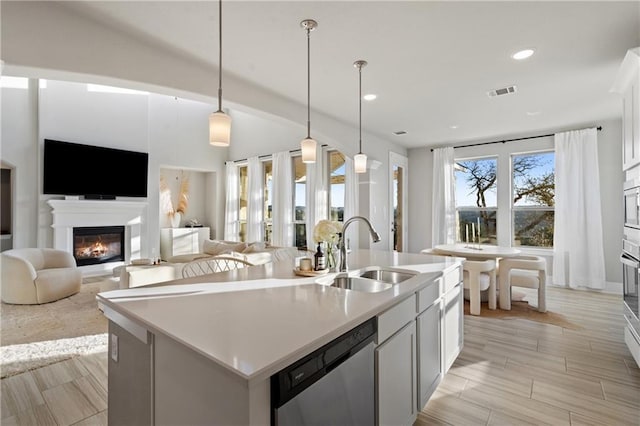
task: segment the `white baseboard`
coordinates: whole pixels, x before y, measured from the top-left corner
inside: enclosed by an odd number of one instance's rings
[[[605,288],[601,290],[594,289],[583,287],[572,288],[573,290],[586,291],[593,291],[612,294],[621,295],[623,294],[623,287],[621,282],[611,282],[607,281],[605,284]],[[569,287],[555,285],[553,284],[550,275],[547,280],[548,286],[560,288],[567,288]]]

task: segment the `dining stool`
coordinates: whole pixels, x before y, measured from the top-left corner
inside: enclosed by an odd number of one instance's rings
[[[463,264],[463,277],[464,289],[469,291],[470,311],[471,315],[480,315],[481,309],[481,291],[487,291],[489,309],[496,310],[496,264],[495,260],[489,259],[484,261],[474,260],[465,260]]]
[[[498,276],[499,288],[500,309],[511,310],[511,287],[519,287],[538,289],[538,312],[546,312],[546,260],[540,256],[519,256],[514,258],[505,258],[500,260]]]

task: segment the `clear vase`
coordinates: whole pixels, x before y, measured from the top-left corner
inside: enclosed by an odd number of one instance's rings
[[[334,270],[336,266],[335,250],[335,246],[333,244],[329,243],[327,245],[326,255],[327,263],[327,268],[330,270]]]

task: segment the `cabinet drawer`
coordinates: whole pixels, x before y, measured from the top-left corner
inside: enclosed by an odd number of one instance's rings
[[[417,313],[421,313],[432,305],[435,301],[439,299],[440,295],[440,289],[442,285],[442,278],[438,278],[429,284],[423,289],[417,292]]]
[[[414,320],[416,316],[416,297],[414,293],[411,296],[384,312],[378,315],[378,331],[376,344],[380,344],[386,340],[408,323]]]
[[[456,269],[445,274],[443,278],[443,293],[446,293],[456,286],[460,282],[462,281],[462,271],[460,267],[456,268]]]

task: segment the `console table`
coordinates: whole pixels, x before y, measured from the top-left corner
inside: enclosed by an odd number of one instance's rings
[[[162,260],[167,260],[177,255],[192,254],[202,252],[203,244],[205,240],[210,238],[210,227],[186,227],[184,228],[164,228],[160,230],[160,252]]]

